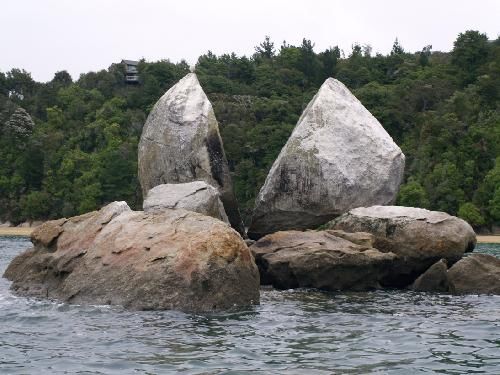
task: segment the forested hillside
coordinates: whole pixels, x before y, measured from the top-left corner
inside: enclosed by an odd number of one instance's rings
[[[433,52],[430,45],[415,53],[405,51],[397,39],[389,55],[373,55],[369,46],[354,45],[351,51],[342,51],[335,47],[316,54],[313,42],[306,40],[299,46],[273,44],[268,37],[257,47],[253,56],[215,55],[210,52],[198,58],[196,72],[203,87],[213,104],[220,127],[238,198],[244,216],[248,218],[255,196],[262,185],[269,168],[287,139],[303,109],[326,78],[334,77],[346,84],[382,124],[406,154],[405,182],[397,199],[399,204],[440,210],[463,217],[476,227],[489,227],[500,224],[500,39],[491,40],[477,31],[468,31],[457,36],[452,52]],[[143,124],[151,107],[165,91],[190,70],[185,62],[174,64],[167,60],[158,62],[139,62],[140,85],[127,85],[124,81],[124,67],[114,63],[106,70],[84,74],[75,82],[66,71],[56,73],[52,81],[45,83],[35,82],[28,72],[16,69],[0,74],[0,220],[18,223],[27,220],[67,217],[95,209],[112,200],[126,200],[132,207],[141,208],[142,199],[137,179],[137,146]]]

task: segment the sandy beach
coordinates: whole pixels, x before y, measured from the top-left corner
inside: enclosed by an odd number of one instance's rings
[[[34,228],[11,227],[0,227],[0,236],[30,236],[30,235]]]
[[[478,243],[500,243],[500,235],[478,235],[477,238]]]
[[[7,227],[0,227],[0,236],[30,236],[30,235],[34,228]],[[477,238],[478,243],[500,243],[500,235],[478,235]]]

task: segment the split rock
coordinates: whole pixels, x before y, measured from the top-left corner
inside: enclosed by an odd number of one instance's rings
[[[249,237],[256,239],[264,235],[281,230],[302,229],[313,229],[356,207],[378,204],[385,205],[394,201],[403,175],[405,160],[405,156],[379,122],[343,84],[332,78],[328,78],[304,111],[290,137],[272,166],[264,184],[256,198],[255,207],[249,231]]]
[[[218,189],[227,215],[231,224],[243,236],[245,232],[234,193],[228,165],[214,112],[211,104],[199,83],[195,73],[190,73],[183,78],[160,98],[149,115],[143,129],[138,150],[138,174],[144,197],[152,187],[162,184],[172,184],[183,183],[201,180]]]

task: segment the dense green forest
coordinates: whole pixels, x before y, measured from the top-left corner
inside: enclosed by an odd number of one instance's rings
[[[373,54],[369,45],[354,45],[348,53],[334,47],[316,54],[313,42],[305,39],[299,47],[283,43],[278,47],[268,38],[258,45],[251,57],[228,55],[217,56],[210,52],[198,58],[196,69],[200,82],[213,104],[220,127],[238,198],[244,216],[248,219],[256,195],[271,165],[290,134],[303,109],[326,78],[334,77],[345,83],[382,124],[403,150],[407,158],[405,180],[398,198],[399,204],[440,210],[463,217],[476,227],[487,228],[500,223],[500,38],[492,41],[476,30],[459,34],[451,52],[434,52],[430,45],[415,53],[406,52],[397,39],[389,55]],[[27,71],[16,69],[0,74],[0,220],[18,223],[23,221],[71,216],[89,211],[115,200],[126,200],[132,208],[141,208],[142,199],[137,178],[137,145],[147,114],[159,97],[190,70],[186,62],[174,63],[165,60],[157,62],[141,61],[139,65],[140,84],[134,85],[124,83],[124,66],[117,63],[102,71],[83,74],[75,82],[66,71],[57,72],[49,83],[35,82]]]

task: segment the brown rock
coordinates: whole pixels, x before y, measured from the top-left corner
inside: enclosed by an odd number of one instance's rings
[[[46,222],[39,226],[33,231],[31,235],[31,240],[36,247],[37,245],[45,247],[50,248],[54,241],[60,234],[63,231],[62,226],[68,219],[63,218],[61,219]]]
[[[327,290],[354,290],[358,291],[378,288],[380,279],[384,276],[390,264],[396,256],[390,252],[385,254],[373,248],[359,245],[335,236],[327,231],[309,231],[305,232],[295,231],[284,231],[268,235],[262,238],[250,247],[260,271],[262,284],[270,284],[277,288],[284,289],[302,287],[312,287]]]
[[[387,278],[382,281],[384,285],[389,286],[403,287],[411,284],[421,274],[436,262],[443,258],[447,260],[448,264],[452,264],[460,259],[466,251],[472,251],[476,243],[476,236],[471,226],[463,220],[445,213],[417,208],[396,206],[374,206],[356,208],[330,222],[327,226],[332,229],[338,229],[350,232],[367,232],[373,234],[375,238],[374,247],[383,252],[393,252],[399,256]]]
[[[452,285],[453,285],[456,293],[492,294],[500,295],[500,259],[488,254],[472,254],[465,257],[452,266],[448,272],[448,276]]]
[[[375,238],[372,234],[364,232],[360,232],[350,233],[340,230],[326,230],[331,234],[337,237],[342,238],[359,245],[369,247],[374,247]]]
[[[453,290],[448,277],[448,271],[447,264],[446,260],[442,259],[433,265],[424,273],[415,280],[411,287],[412,290],[426,292],[449,292]]]
[[[259,303],[259,278],[258,271],[248,248],[238,233],[219,220],[181,209],[148,214],[140,211],[131,211],[124,202],[115,202],[98,211],[63,221],[46,223],[32,234],[35,247],[16,257],[3,275],[13,281],[12,290],[21,295],[52,298],[72,303],[89,304],[113,304],[132,309],[178,309],[188,311],[210,311]]]

